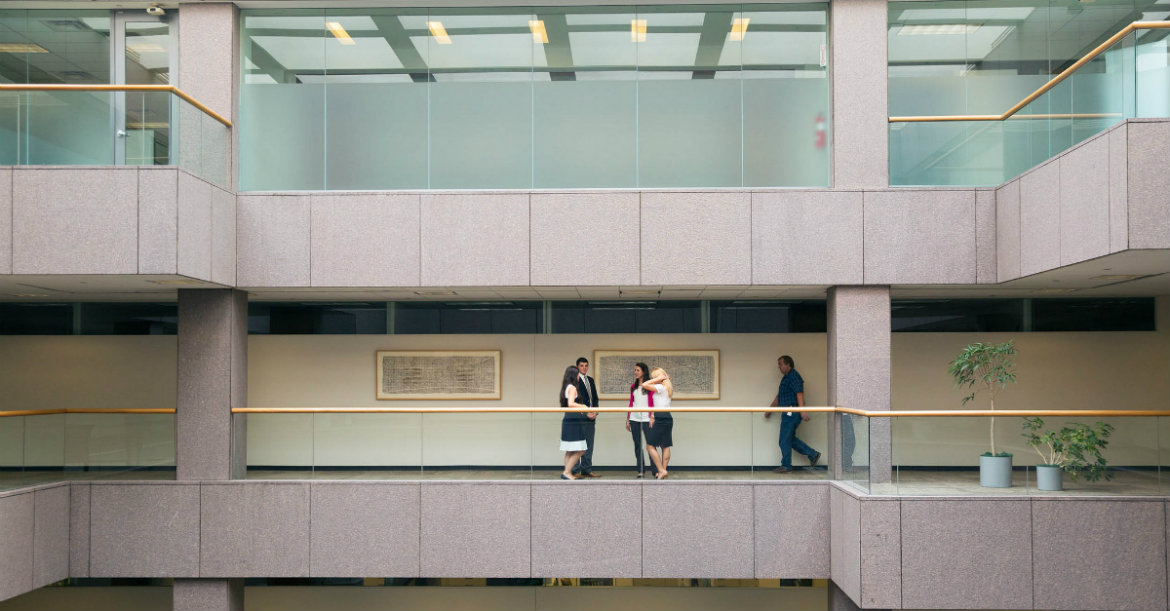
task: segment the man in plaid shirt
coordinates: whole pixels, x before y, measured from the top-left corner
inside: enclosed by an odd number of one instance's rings
[[[786,411],[781,414],[781,424],[779,438],[779,444],[781,452],[781,466],[772,471],[779,473],[792,472],[791,455],[793,449],[809,458],[809,466],[816,466],[821,454],[796,437],[796,431],[801,422],[810,418],[798,411]],[[794,360],[788,355],[783,355],[778,358],[778,367],[782,375],[777,395],[771,403],[771,407],[804,407],[803,379],[794,368]],[[772,412],[766,412],[765,419],[770,418]]]

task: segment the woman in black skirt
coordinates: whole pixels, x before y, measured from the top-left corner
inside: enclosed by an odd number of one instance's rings
[[[566,412],[562,419],[560,449],[565,452],[564,463],[564,469],[560,479],[572,480],[572,469],[587,449],[587,445],[584,425],[588,418],[584,412]],[[576,366],[569,366],[565,372],[559,394],[559,403],[562,408],[576,408],[589,407],[576,402],[577,394],[576,383],[580,373]]]
[[[651,411],[649,417],[646,439],[648,452],[655,469],[657,479],[665,479],[669,476],[667,470],[671,456],[673,420],[670,411]],[[642,383],[642,387],[653,394],[653,405],[655,410],[670,407],[673,394],[673,385],[667,373],[662,368],[655,368],[650,374],[652,378]]]

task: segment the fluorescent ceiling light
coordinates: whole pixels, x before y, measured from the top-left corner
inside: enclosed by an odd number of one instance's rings
[[[547,32],[543,20],[529,20],[528,24],[532,33],[534,42],[536,43],[547,44],[548,40]]]
[[[165,53],[168,51],[161,44],[150,42],[130,42],[126,44],[128,48],[138,54],[147,53]]]
[[[440,21],[427,21],[427,25],[432,35],[439,44],[451,44],[451,40],[446,31],[443,25]]]
[[[637,43],[646,42],[647,24],[647,20],[643,19],[633,19],[631,22],[631,41]]]
[[[750,18],[736,18],[733,22],[730,34],[730,41],[742,41],[746,34]]]
[[[39,45],[31,43],[0,43],[0,53],[48,53],[47,50]]]
[[[356,43],[344,28],[339,22],[327,22],[326,27],[342,45],[355,45]]]
[[[910,24],[899,27],[898,36],[909,35],[952,35],[971,34],[980,28],[982,24]]]

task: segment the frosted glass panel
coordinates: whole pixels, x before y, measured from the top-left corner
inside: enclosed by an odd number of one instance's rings
[[[741,81],[717,79],[695,80],[688,77],[687,80],[640,80],[639,85],[639,109],[640,187],[729,187],[742,185]]]
[[[324,137],[325,123],[320,119],[324,114],[324,87],[304,85],[245,85],[243,96],[246,102],[241,104],[240,133],[240,189],[244,191],[273,190],[324,190]]]
[[[535,158],[535,187],[565,188],[580,187],[636,187],[637,141],[636,114],[637,83],[632,80],[620,81],[590,81],[544,82],[535,84]]]
[[[482,82],[432,83],[430,87],[431,173],[430,188],[528,188],[532,183],[532,84],[530,80],[517,82]]]
[[[404,84],[333,84],[327,88],[327,107],[326,189],[421,189],[427,187],[427,159],[428,151],[427,118],[427,84],[408,83]]]

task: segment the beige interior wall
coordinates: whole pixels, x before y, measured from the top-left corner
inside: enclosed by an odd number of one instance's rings
[[[784,352],[792,355],[805,379],[809,405],[826,403],[824,334],[743,334],[602,335],[252,336],[249,340],[249,404],[255,406],[343,406],[432,405],[436,402],[389,402],[375,400],[374,352],[380,349],[498,349],[502,351],[502,400],[450,402],[454,405],[553,406],[562,369],[583,354],[593,360],[593,349],[717,349],[721,351],[721,398],[717,401],[684,401],[685,406],[764,406],[772,400],[779,377],[774,358]],[[996,406],[1005,409],[1167,409],[1170,405],[1170,299],[1158,300],[1158,332],[990,334],[893,334],[893,407],[898,410],[961,409],[962,392],[953,388],[945,368],[955,353],[968,342],[1016,339],[1019,382],[1002,393]],[[256,465],[551,465],[560,462],[558,415],[402,415],[301,415],[249,416],[249,463]],[[171,407],[175,405],[175,336],[0,336],[0,410],[62,407]],[[71,415],[0,419],[0,464],[95,464],[156,463],[174,447],[172,418]],[[777,465],[778,422],[755,414],[677,414],[673,465]],[[972,465],[988,444],[987,422],[970,419],[902,418],[894,422],[896,464]],[[1109,455],[1116,464],[1155,464],[1166,461],[1170,423],[1148,419],[1119,419]],[[604,414],[598,422],[595,463],[607,466],[633,466],[632,443],[620,415]],[[1018,420],[999,418],[997,443],[1017,455],[1017,464],[1034,463],[1035,455],[1021,442]],[[817,415],[800,429],[801,437],[820,450],[826,449],[826,417]],[[624,401],[606,401],[606,406],[624,406]]]
[[[0,336],[0,411],[35,409],[81,408],[174,408],[176,404],[176,336]],[[0,466],[155,465],[174,464],[174,417],[169,415],[61,414],[44,416],[0,418]]]
[[[720,349],[720,399],[716,401],[679,401],[680,406],[767,406],[774,397],[779,378],[774,359],[784,352],[793,356],[806,381],[808,405],[825,405],[826,351],[824,334],[664,334],[598,335],[512,335],[284,336],[252,336],[249,342],[249,406],[555,406],[563,369],[584,355],[592,361],[594,349]],[[558,449],[560,418],[558,414],[404,415],[297,415],[249,416],[249,463],[256,465],[419,465],[556,465],[564,456]],[[497,401],[380,401],[375,398],[374,353],[379,349],[501,350],[501,399]],[[672,466],[778,464],[778,420],[765,421],[760,414],[726,413],[718,414],[676,414]],[[632,439],[624,428],[624,414],[603,414],[599,417],[594,462],[608,467],[634,464]],[[826,418],[820,415],[801,429],[801,436],[816,447],[825,448]],[[622,407],[629,401],[602,401],[603,406]]]

